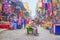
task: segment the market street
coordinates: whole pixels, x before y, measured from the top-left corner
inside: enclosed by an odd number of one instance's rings
[[[0,40],[60,40],[60,36],[58,35],[50,34],[49,31],[40,27],[38,27],[39,35],[40,36],[35,36],[31,34],[28,35],[26,31],[28,31],[26,29],[16,30],[7,30],[0,33]]]

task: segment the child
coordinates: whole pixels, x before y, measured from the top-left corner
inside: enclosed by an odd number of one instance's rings
[[[33,30],[33,34],[37,36],[38,34],[37,28],[35,23],[33,22],[31,26],[31,27]]]

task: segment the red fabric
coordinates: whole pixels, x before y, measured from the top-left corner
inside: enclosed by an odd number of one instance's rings
[[[48,4],[48,10],[50,10],[50,6],[51,6],[49,2]]]
[[[1,14],[0,17],[0,21],[2,17],[2,16]]]
[[[8,10],[9,13],[13,12],[11,11],[13,10]]]
[[[42,2],[42,9],[44,9],[44,2]]]
[[[29,24],[29,20],[26,20],[26,24]]]
[[[20,16],[22,17],[23,16],[23,12],[20,12]]]
[[[9,28],[9,25],[1,25],[0,23],[0,28]]]
[[[52,20],[54,23],[54,13],[52,11]]]
[[[14,27],[9,27],[9,30],[14,30]]]

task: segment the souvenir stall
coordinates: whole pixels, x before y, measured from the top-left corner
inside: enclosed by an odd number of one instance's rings
[[[13,27],[15,27],[11,25],[12,20],[15,20],[13,19],[14,15],[18,20],[19,17],[24,18],[24,16],[25,16],[29,17],[29,13],[28,10],[30,9],[26,10],[28,8],[25,8],[25,7],[21,1],[16,1],[16,2],[9,0],[4,0],[3,3],[3,7],[1,3],[0,4],[0,28],[4,28],[9,29],[7,28],[14,29]],[[16,27],[15,29],[17,29]],[[28,6],[28,5],[27,4],[27,6]],[[1,14],[1,12],[2,12],[2,13]],[[11,28],[11,26],[12,26],[12,27]]]
[[[52,21],[53,23],[52,28],[52,32],[55,34],[60,34],[60,12],[58,4],[59,6],[59,0],[52,0]]]
[[[8,1],[6,0],[4,0],[1,6],[1,3],[0,6],[0,11],[3,11],[1,12],[1,16],[2,14],[0,24],[0,28],[8,28],[9,26],[9,21],[7,21],[8,13]],[[2,7],[2,5],[3,5],[3,6]],[[1,9],[2,9],[3,10],[1,10]]]
[[[55,18],[55,22],[53,26],[53,33],[56,34],[60,34],[60,11],[58,12],[57,13]]]
[[[52,25],[52,18],[51,17],[52,13],[51,9],[52,11],[51,6],[52,8],[51,1],[52,0],[41,0],[43,1],[39,1],[37,7],[38,5],[37,9],[38,7],[37,12],[37,17],[38,15],[41,21],[41,25],[43,28],[51,27]],[[47,25],[46,23],[47,21]],[[41,19],[42,19],[43,20],[41,20]],[[49,24],[49,25],[48,26],[48,24]]]

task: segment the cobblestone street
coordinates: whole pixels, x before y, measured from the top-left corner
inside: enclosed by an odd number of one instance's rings
[[[26,29],[16,30],[10,30],[4,31],[0,33],[0,40],[60,40],[60,36],[58,35],[50,34],[49,31],[46,30],[40,27],[38,27],[39,35],[40,36],[35,36],[30,34],[28,35],[26,31]]]

